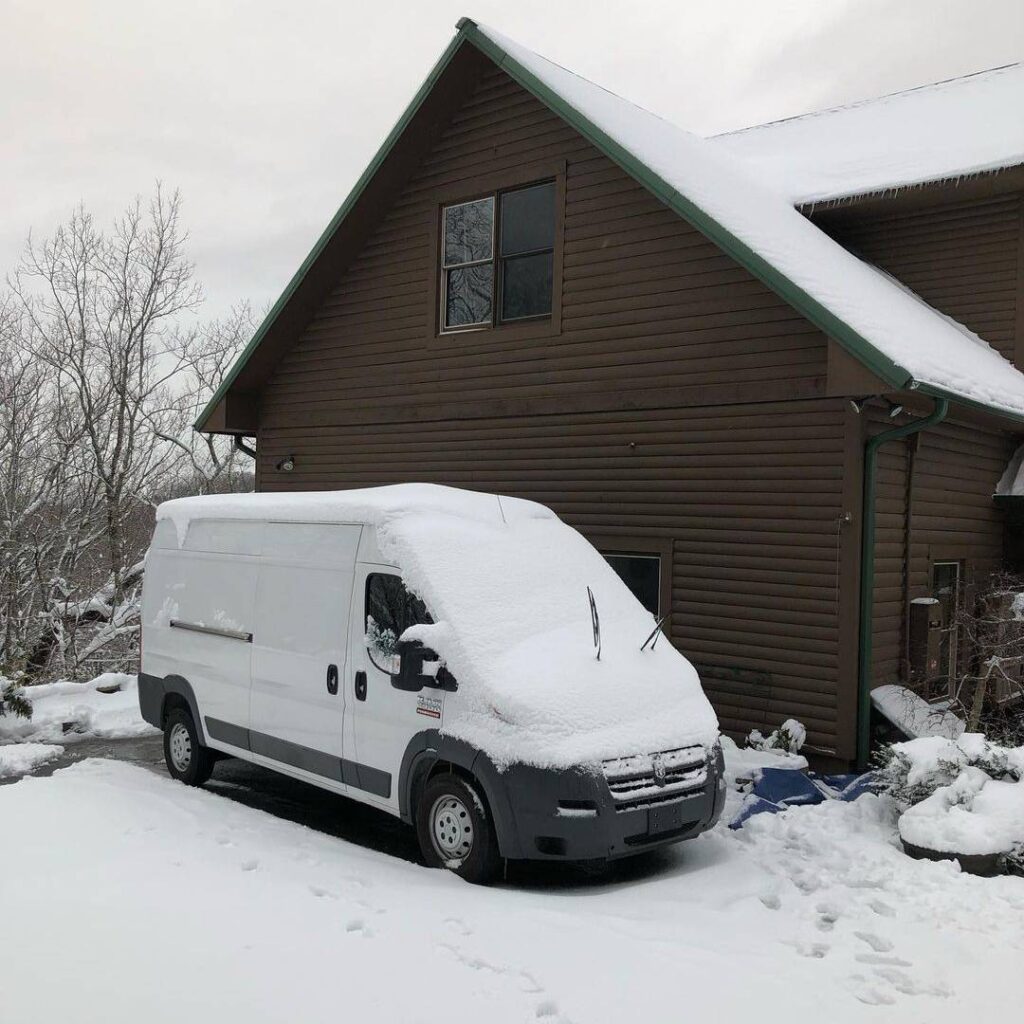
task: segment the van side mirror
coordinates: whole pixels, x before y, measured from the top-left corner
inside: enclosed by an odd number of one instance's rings
[[[457,684],[453,676],[441,665],[434,674],[423,671],[425,663],[439,661],[438,655],[430,649],[423,646],[420,640],[399,641],[396,647],[396,652],[400,656],[399,673],[391,675],[392,686],[397,689],[410,692],[417,692],[427,687],[451,691],[457,690]]]

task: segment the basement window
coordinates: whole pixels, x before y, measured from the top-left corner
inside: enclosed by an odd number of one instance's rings
[[[555,182],[549,181],[443,207],[441,261],[441,321],[443,331],[458,331],[551,317],[552,305],[555,222]]]

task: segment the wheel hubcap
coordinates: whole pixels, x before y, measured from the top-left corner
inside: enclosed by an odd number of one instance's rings
[[[437,853],[445,861],[464,861],[472,849],[474,835],[472,821],[468,808],[457,796],[445,795],[437,799],[432,807],[430,820],[432,840]]]
[[[175,769],[182,773],[187,771],[191,761],[192,749],[191,739],[187,728],[180,722],[173,725],[169,738],[169,750],[172,763]]]

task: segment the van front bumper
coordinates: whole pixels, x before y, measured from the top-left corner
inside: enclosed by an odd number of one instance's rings
[[[700,770],[691,764],[694,785],[660,779],[648,785],[641,772],[632,772],[635,788],[605,771],[557,770],[515,765],[500,773],[521,856],[525,859],[583,860],[620,858],[692,838],[713,827],[721,814],[725,796],[722,753],[717,746],[704,753]]]

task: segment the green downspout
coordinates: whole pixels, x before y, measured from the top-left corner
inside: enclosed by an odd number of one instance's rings
[[[938,397],[930,415],[876,435],[868,439],[865,445],[862,517],[858,673],[857,767],[867,769],[870,751],[870,727],[874,592],[875,533],[875,505],[877,478],[877,457],[880,447],[887,442],[915,434],[939,423],[945,419],[949,406],[949,399]]]

